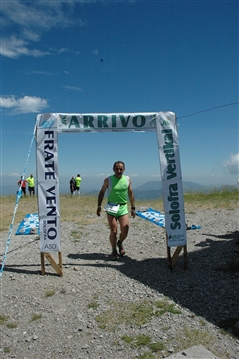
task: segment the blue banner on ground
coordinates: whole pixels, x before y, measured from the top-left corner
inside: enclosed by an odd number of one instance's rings
[[[39,220],[38,213],[33,213],[35,214],[26,214],[25,218],[22,220],[15,234],[18,235],[40,234],[39,224]]]
[[[137,215],[144,219],[148,220],[153,223],[161,227],[165,227],[165,215],[158,211],[151,208],[146,209],[148,210],[136,211],[136,215]],[[190,230],[201,229],[201,227],[202,226],[193,224],[193,225],[190,226],[186,225],[186,230]]]
[[[145,211],[136,211],[136,215],[137,215],[144,219],[148,220],[153,223],[162,227],[165,227],[165,215],[158,211],[151,208],[149,208]]]

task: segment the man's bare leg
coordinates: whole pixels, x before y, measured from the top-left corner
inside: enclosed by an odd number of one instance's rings
[[[126,238],[128,234],[129,226],[129,218],[128,214],[127,214],[123,216],[118,218],[120,224],[120,228],[121,232],[117,244],[119,248],[120,255],[122,256],[126,253],[125,252],[124,248],[122,244],[123,242]]]
[[[112,248],[113,256],[115,253],[117,257],[116,241],[117,239],[116,234],[117,236],[117,221],[115,217],[108,214],[107,213],[107,217],[110,228],[110,234],[109,238]]]

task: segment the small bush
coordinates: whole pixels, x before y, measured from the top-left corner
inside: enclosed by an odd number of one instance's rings
[[[4,323],[6,320],[7,322],[7,317],[6,316],[0,315],[0,325]]]
[[[11,329],[17,328],[18,324],[17,326],[17,323],[7,323],[6,326]]]
[[[54,290],[47,290],[45,293],[45,297],[50,297],[54,295],[55,294]]]
[[[97,307],[100,305],[96,302],[92,302],[88,304],[88,308],[97,309]]]
[[[42,315],[40,314],[33,314],[31,319],[30,322],[41,319],[42,317]]]

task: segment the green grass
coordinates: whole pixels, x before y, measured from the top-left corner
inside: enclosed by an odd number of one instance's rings
[[[18,327],[17,323],[12,322],[8,322],[9,317],[2,315],[0,315],[0,325],[6,324],[5,325],[10,329],[14,329]]]
[[[128,302],[124,303],[120,302],[115,302],[109,303],[111,307],[110,309],[96,316],[96,321],[100,328],[110,331],[116,331],[119,325],[123,324],[128,325],[134,325],[139,327],[151,321],[153,317],[170,313],[176,316],[182,312],[177,309],[176,305],[166,298],[161,301],[143,301],[138,303],[132,302]],[[209,333],[207,331],[185,327],[180,329],[180,333],[173,339],[177,343],[174,349],[176,352],[192,346],[201,344],[207,347],[212,347],[215,342],[215,338]],[[155,358],[154,354],[166,350],[165,348],[170,344],[170,337],[167,342],[159,341],[153,341],[151,337],[146,334],[141,334],[139,335],[124,335],[120,338],[127,345],[134,347],[147,347],[148,350],[138,358]]]
[[[205,193],[199,192],[190,192],[184,194],[185,208],[189,207],[190,208],[192,207],[209,209],[218,208],[234,209],[238,208],[239,196],[239,192],[237,188],[232,188],[225,186],[220,187],[222,188],[217,189],[213,189],[209,192]]]
[[[89,307],[87,308],[97,309],[99,305],[97,302],[90,302],[87,306]]]
[[[17,323],[14,323],[10,322],[12,323],[7,323],[6,326],[11,329],[14,329],[18,327]]]
[[[177,352],[186,348],[197,345],[201,344],[205,346],[206,347],[212,347],[216,340],[215,339],[211,334],[206,331],[184,327],[186,328],[182,328],[182,332],[178,335],[177,340],[178,344],[176,348],[174,348],[176,352]]]
[[[45,297],[50,297],[54,295],[55,294],[54,290],[47,290],[45,293]]]
[[[156,342],[154,343],[150,343],[149,348],[150,346],[150,348],[153,352],[157,352],[165,350],[166,348],[165,344],[162,342]]]
[[[169,313],[176,314],[181,314],[181,311],[175,308],[175,304],[173,303],[168,303],[168,301],[164,300],[160,301],[156,301],[155,303],[155,306],[160,309],[155,312],[155,315],[159,316],[162,315],[167,312]]]
[[[0,315],[0,325],[5,323],[7,321],[8,317],[6,316]]]
[[[195,212],[198,208],[211,209],[217,208],[238,209],[239,193],[238,189],[225,186],[223,186],[218,189],[213,189],[207,193],[197,192],[184,193],[185,210],[190,213]],[[97,196],[81,195],[80,198],[67,195],[60,195],[60,206],[61,222],[68,221],[84,226],[91,223],[95,223],[98,221],[98,217],[92,214],[96,214],[97,204]],[[15,207],[16,197],[12,195],[13,196],[0,196],[0,207],[3,209],[0,212],[0,231],[9,230]],[[38,206],[37,197],[32,197],[28,196],[25,198],[21,198],[19,202],[15,218],[15,223],[19,223],[24,218],[27,213],[33,213],[38,212]],[[139,200],[135,199],[136,208],[140,206],[156,208],[163,211],[163,202],[162,198],[153,200]],[[102,207],[106,202],[106,198],[103,199]]]
[[[151,340],[150,336],[143,334],[141,334],[137,336],[133,336],[131,337],[126,335],[121,337],[122,340],[134,347],[138,347],[147,346],[150,344]]]
[[[42,315],[40,314],[33,314],[31,318],[30,322],[41,319],[42,317]]]
[[[160,341],[156,342],[152,342],[152,340],[150,336],[145,334],[140,334],[136,336],[131,336],[125,335],[121,337],[121,341],[122,340],[126,343],[132,347],[136,348],[147,347],[151,351],[146,351],[143,355],[142,357],[145,357],[154,358],[154,356],[151,352],[155,353],[162,351],[166,349],[166,347],[164,343]]]
[[[166,300],[153,302],[144,300],[146,301],[137,303],[133,302],[128,302],[124,303],[114,302],[111,303],[111,309],[107,310],[96,317],[96,320],[100,328],[105,329],[112,331],[116,330],[117,326],[120,324],[129,324],[133,325],[140,326],[150,321],[154,316],[158,316],[162,315],[167,312],[174,314],[178,314],[182,313],[174,308],[175,304],[170,303]],[[158,308],[162,308],[159,311]]]
[[[155,356],[150,352],[146,352],[142,354],[138,357],[136,358],[139,359],[155,359]],[[134,359],[136,359],[135,357]]]
[[[81,237],[82,237],[82,232],[78,230],[72,230],[70,233],[71,237],[73,238],[73,242],[79,242]]]

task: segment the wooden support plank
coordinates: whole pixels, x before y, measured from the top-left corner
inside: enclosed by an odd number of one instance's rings
[[[58,255],[59,267],[61,270],[62,272],[62,252],[58,252]],[[63,273],[63,271],[61,275],[62,277]]]
[[[173,268],[172,264],[171,251],[171,249],[168,245],[167,248],[167,253],[168,263],[168,267],[172,272],[172,266]]]
[[[167,254],[168,264],[168,268],[172,271],[173,266],[172,265],[171,250],[171,249],[167,244]],[[166,231],[166,245],[168,242],[168,236]]]
[[[50,254],[51,253],[45,253],[45,256],[49,262],[55,270],[57,273],[57,274],[61,276],[62,275],[62,271],[59,266],[55,261]]]
[[[187,255],[187,245],[185,245],[184,248],[184,269],[187,269],[188,268]]]
[[[42,275],[46,274],[45,273],[44,257],[46,257],[46,258],[55,270],[59,276],[61,276],[63,275],[62,268],[62,254],[63,253],[59,252],[58,253],[59,266],[53,258],[50,253],[46,252],[42,252],[41,255],[41,263]]]
[[[42,275],[45,275],[45,266],[44,253],[41,252],[41,271]]]
[[[174,265],[183,247],[182,246],[178,246],[175,251],[172,257],[172,267]]]

